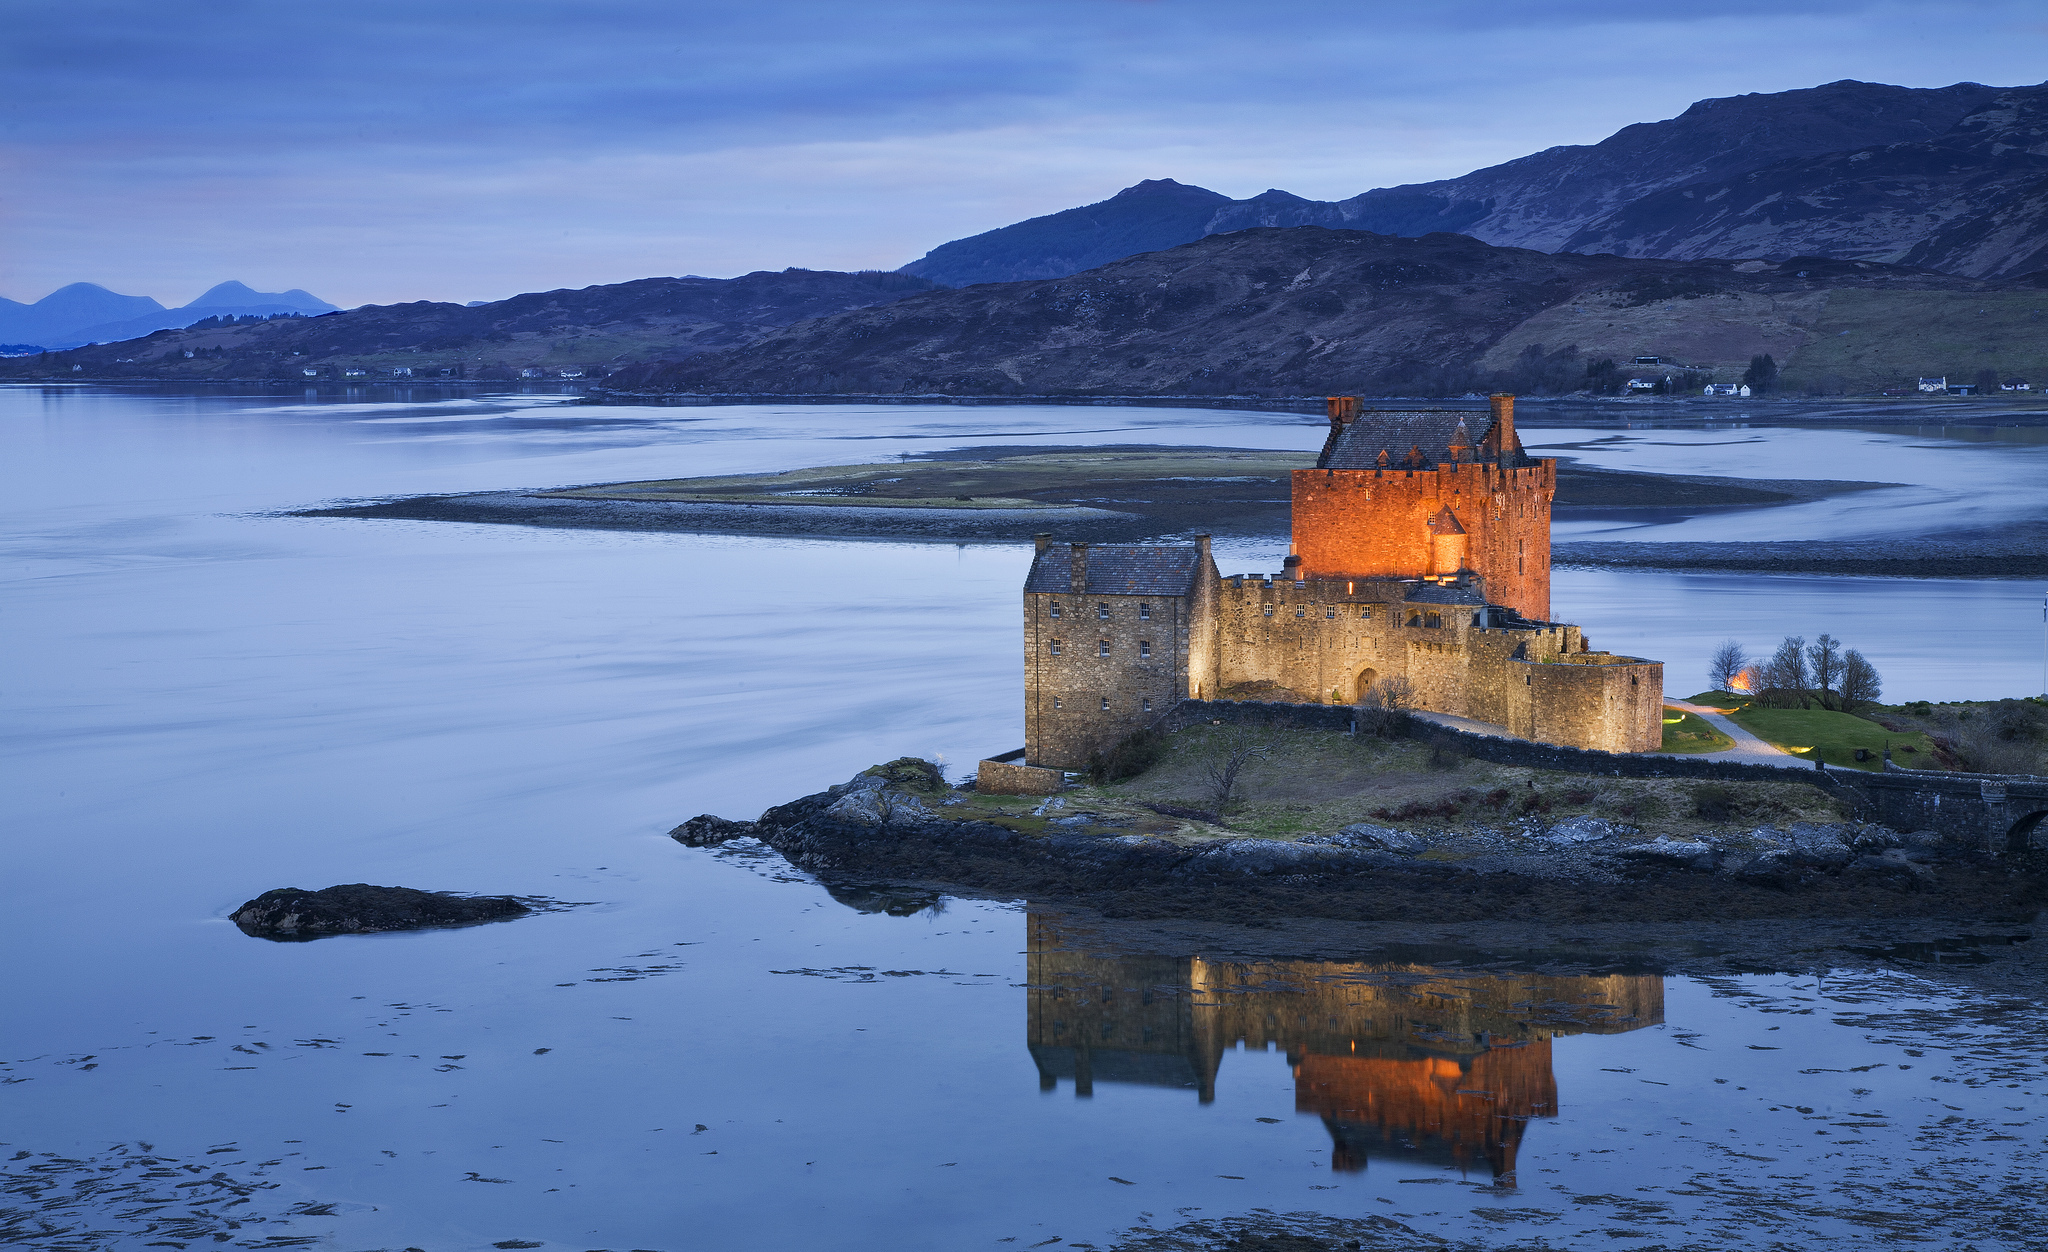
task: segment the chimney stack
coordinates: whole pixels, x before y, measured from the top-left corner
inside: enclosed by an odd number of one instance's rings
[[[1211,562],[1211,535],[1204,533],[1194,536],[1199,552],[1199,560],[1203,563]]]
[[[1489,398],[1494,422],[1493,434],[1501,463],[1505,464],[1516,448],[1513,414],[1515,396],[1498,392]]]
[[[1052,541],[1052,535],[1048,532],[1043,532],[1033,535],[1036,552],[1041,554],[1047,551]]]
[[[1326,402],[1328,416],[1332,426],[1344,426],[1356,420],[1359,412],[1359,399],[1355,396],[1328,396]]]
[[[1297,554],[1290,554],[1285,559],[1283,564],[1285,580],[1292,582],[1302,582],[1301,557]]]
[[[1088,588],[1087,566],[1088,560],[1088,544],[1074,541],[1071,545],[1071,594],[1078,596],[1086,595]]]

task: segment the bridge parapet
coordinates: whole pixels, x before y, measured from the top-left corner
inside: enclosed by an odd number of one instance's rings
[[[1997,775],[1907,769],[1887,760],[1885,771],[1852,779],[1868,798],[1876,820],[1901,831],[1930,829],[1951,840],[1976,846],[1991,854],[2025,851],[2039,842],[2048,846],[2048,778],[2029,775]]]

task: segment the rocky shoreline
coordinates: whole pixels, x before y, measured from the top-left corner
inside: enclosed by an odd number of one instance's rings
[[[703,848],[751,838],[820,877],[884,879],[970,894],[1083,907],[1113,918],[1191,918],[1255,924],[1281,916],[1396,922],[1662,922],[1788,919],[1933,918],[2025,922],[2048,906],[2048,883],[2039,854],[1993,856],[1925,832],[1897,832],[1873,824],[1792,822],[1676,840],[1651,837],[1636,827],[1594,818],[1526,819],[1508,826],[1415,832],[1363,824],[1289,840],[1236,836],[1196,821],[1177,831],[1134,833],[1122,822],[1050,799],[1037,810],[1046,819],[1038,832],[955,812],[967,798],[869,770],[838,786],[769,809],[752,823],[702,815],[670,832],[680,843]]]

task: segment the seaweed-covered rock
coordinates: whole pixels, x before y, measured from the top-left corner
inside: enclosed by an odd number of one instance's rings
[[[309,939],[338,934],[383,932],[477,924],[521,916],[534,910],[530,903],[510,896],[477,896],[357,883],[310,891],[296,887],[270,890],[243,904],[230,918],[246,935],[281,940]]]
[[[733,839],[750,836],[755,832],[755,823],[728,819],[709,814],[702,814],[688,820],[669,832],[670,837],[688,847],[715,847]]]

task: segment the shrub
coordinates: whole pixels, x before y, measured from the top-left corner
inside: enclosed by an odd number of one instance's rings
[[[1091,754],[1087,769],[1091,781],[1098,784],[1119,782],[1142,774],[1158,763],[1165,751],[1166,737],[1155,729],[1147,728],[1131,733],[1106,750]]]
[[[1696,817],[1709,821],[1726,821],[1732,817],[1737,804],[1737,796],[1728,786],[1716,783],[1705,783],[1693,788],[1691,793]]]
[[[905,790],[933,793],[948,790],[942,767],[929,760],[905,756],[865,771],[868,775],[879,776],[889,783]]]

